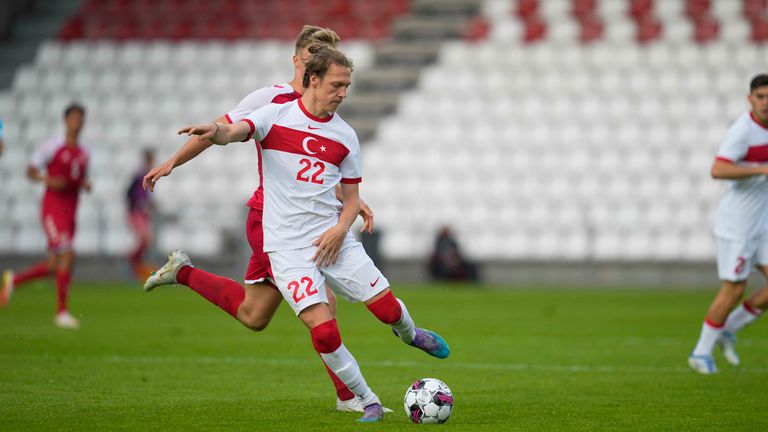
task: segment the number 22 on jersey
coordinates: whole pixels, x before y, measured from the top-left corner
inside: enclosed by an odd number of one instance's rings
[[[315,183],[320,185],[324,184],[324,179],[319,178],[325,170],[325,166],[322,161],[317,161],[313,164],[311,160],[307,158],[303,158],[298,163],[303,167],[298,172],[296,178],[298,181]],[[314,171],[310,173],[313,169],[314,167]]]

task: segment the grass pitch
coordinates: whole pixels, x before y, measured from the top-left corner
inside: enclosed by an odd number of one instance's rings
[[[335,412],[333,389],[302,325],[284,305],[266,332],[253,333],[184,287],[163,287],[145,294],[136,286],[73,284],[71,309],[83,322],[79,331],[59,330],[52,325],[55,296],[52,284],[42,283],[18,289],[8,309],[0,311],[0,431],[115,430],[397,431],[436,428],[453,431],[670,430],[768,430],[768,421],[762,413],[768,404],[768,338],[768,324],[760,321],[740,333],[741,368],[730,367],[718,356],[721,374],[703,377],[688,370],[685,361],[700,331],[700,323],[714,290],[689,291],[506,289],[432,285],[403,287],[395,292],[406,301],[417,324],[441,332],[453,350],[448,360],[437,360],[402,344],[360,305],[340,304],[338,317],[343,339],[361,365],[366,379],[386,405],[396,411],[379,424],[361,425],[354,421],[359,415]],[[449,384],[457,401],[452,418],[444,425],[412,425],[403,413],[402,398],[408,384],[420,377],[436,377]]]

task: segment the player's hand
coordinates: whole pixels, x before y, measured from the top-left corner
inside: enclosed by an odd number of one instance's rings
[[[87,192],[91,192],[92,188],[92,185],[90,181],[86,179],[85,179],[81,182],[80,187]]]
[[[337,225],[322,233],[312,244],[318,247],[312,259],[319,266],[323,265],[327,266],[335,263],[336,262],[347,231],[341,225]]]
[[[207,139],[213,141],[212,139],[219,129],[218,124],[214,123],[207,123],[207,124],[192,126],[187,126],[179,130],[178,134],[197,135],[199,140],[203,140]]]
[[[156,167],[151,169],[144,177],[142,183],[144,190],[148,188],[152,193],[154,191],[155,183],[162,177],[170,175],[174,167],[172,161],[166,161],[166,162]]]
[[[59,191],[65,188],[67,183],[67,179],[63,177],[59,176],[48,176],[44,178],[44,184],[50,189],[55,191]]]
[[[361,233],[365,232],[372,233],[374,225],[374,214],[371,208],[361,199],[359,199],[360,205],[360,209],[359,214],[363,219],[363,226],[360,231]]]

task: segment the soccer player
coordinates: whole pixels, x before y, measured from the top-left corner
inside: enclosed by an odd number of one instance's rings
[[[436,333],[416,327],[403,302],[395,298],[386,279],[373,263],[349,230],[359,211],[359,184],[362,178],[359,143],[355,131],[334,112],[342,102],[351,83],[352,63],[344,54],[332,48],[322,48],[307,62],[303,82],[305,93],[297,100],[282,105],[272,104],[250,114],[235,124],[213,123],[182,128],[179,132],[197,135],[216,144],[257,139],[263,148],[264,208],[263,217],[264,248],[271,266],[271,276],[286,301],[309,330],[314,347],[328,366],[360,400],[365,414],[358,421],[375,423],[384,417],[379,399],[366,383],[355,359],[342,343],[337,324],[328,305],[326,283],[338,294],[354,302],[363,302],[379,320],[392,326],[394,332],[402,341],[438,358],[448,357],[450,350],[444,340]],[[343,204],[336,199],[335,186],[341,182]],[[179,263],[174,270],[180,272],[188,268],[188,263]]]
[[[79,321],[68,312],[67,300],[75,254],[73,247],[73,240],[75,232],[77,204],[81,190],[90,191],[91,186],[87,176],[89,152],[79,141],[79,136],[84,124],[85,109],[82,105],[72,104],[64,110],[64,119],[66,132],[64,137],[57,137],[49,140],[36,150],[32,157],[27,173],[29,179],[44,183],[46,188],[42,203],[42,223],[48,242],[48,259],[16,275],[10,270],[4,271],[0,304],[7,305],[15,287],[34,279],[55,275],[57,291],[57,313],[54,320],[56,325],[63,328],[75,329],[79,327]]]
[[[152,270],[150,266],[146,261],[146,255],[152,242],[153,234],[151,215],[153,205],[149,191],[143,188],[143,178],[154,165],[154,151],[150,149],[143,149],[143,165],[135,174],[126,192],[126,197],[129,223],[136,239],[136,244],[129,256],[130,265],[136,277],[142,281],[149,277]]]
[[[739,360],[733,347],[733,333],[758,317],[768,305],[768,288],[757,292],[729,315],[732,310],[743,296],[751,268],[754,262],[768,280],[768,177],[768,89],[768,75],[762,74],[751,79],[748,99],[752,111],[742,114],[729,129],[721,145],[711,171],[713,178],[730,180],[730,187],[721,200],[715,215],[714,233],[716,237],[718,274],[722,282],[720,290],[711,305],[704,321],[699,339],[687,362],[692,369],[703,374],[718,372],[712,354],[715,343],[721,342],[727,361],[738,365]]]
[[[164,283],[177,283],[187,286],[252,330],[260,331],[266,328],[282,301],[282,296],[272,282],[267,279],[269,272],[269,260],[263,250],[262,216],[263,206],[263,180],[248,202],[249,210],[246,223],[246,233],[252,252],[246,273],[244,286],[233,280],[190,267],[172,279],[168,279],[162,270],[147,279],[143,289],[149,291]],[[237,122],[252,112],[271,103],[286,103],[299,98],[304,90],[302,82],[305,70],[305,64],[311,56],[309,46],[324,45],[335,47],[340,40],[339,36],[329,29],[306,25],[297,36],[293,58],[294,78],[289,82],[259,89],[248,95],[234,108],[214,122]],[[209,141],[193,137],[165,162],[152,170],[144,177],[143,186],[152,190],[159,179],[172,173],[173,169],[194,158],[213,144]],[[327,368],[337,393],[336,410],[362,412],[363,408],[353,393]],[[370,232],[373,228],[373,212],[361,201],[361,214],[364,220],[363,230]],[[180,260],[188,263],[189,258],[185,254],[173,252],[169,257],[169,261]],[[329,300],[332,310],[335,304],[335,297],[329,291]],[[259,162],[259,173],[261,178],[261,163]],[[257,143],[256,150],[260,151]]]

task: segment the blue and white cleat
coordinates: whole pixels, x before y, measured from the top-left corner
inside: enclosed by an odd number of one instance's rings
[[[726,360],[730,365],[737,366],[740,364],[740,358],[738,354],[735,349],[735,335],[730,332],[723,331],[720,338],[718,339],[718,343]]]
[[[688,363],[691,369],[702,374],[714,374],[718,372],[718,370],[715,364],[713,357],[710,355],[691,355],[688,359]]]
[[[170,253],[168,257],[168,261],[162,267],[155,271],[148,277],[143,286],[143,290],[147,292],[152,291],[156,286],[175,284],[177,283],[176,278],[179,269],[185,266],[192,266],[191,261],[187,254],[181,250],[177,250]]]
[[[363,416],[357,420],[358,422],[369,423],[378,422],[383,420],[384,413],[382,405],[378,403],[374,403],[365,407]]]
[[[363,413],[364,409],[358,398],[355,397],[351,399],[344,401],[340,400],[337,396],[336,403],[336,410],[340,412],[358,412]],[[391,409],[382,406],[383,413],[392,413],[393,411]]]
[[[422,350],[428,354],[437,358],[443,359],[449,356],[450,352],[450,349],[448,345],[442,337],[436,333],[422,328],[416,328],[414,338],[410,345]],[[393,327],[393,333],[399,337],[399,336]]]

